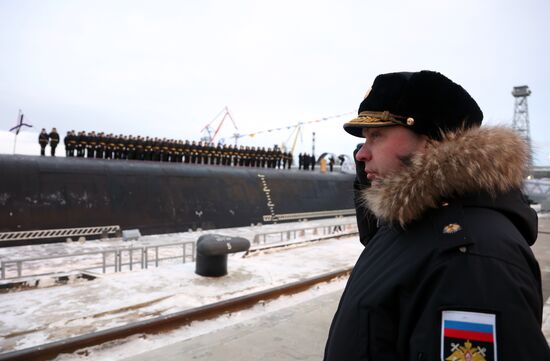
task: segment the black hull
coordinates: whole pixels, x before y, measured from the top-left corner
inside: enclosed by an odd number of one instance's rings
[[[142,234],[159,234],[201,229],[225,228],[289,220],[298,217],[297,213],[348,210],[353,209],[352,190],[353,176],[348,174],[305,171],[246,168],[138,161],[102,160],[95,159],[0,155],[0,232],[10,232],[31,230],[119,225],[121,229],[138,228]]]

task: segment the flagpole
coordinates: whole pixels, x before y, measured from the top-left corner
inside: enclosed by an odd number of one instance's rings
[[[17,134],[17,132],[14,137],[14,142],[13,155],[15,155],[16,146]]]
[[[10,129],[10,132],[14,130],[17,130],[15,131],[14,144],[13,151],[13,155],[15,155],[16,147],[17,136],[19,132],[23,126],[32,127],[32,126],[33,125],[24,123],[23,120],[24,116],[21,110],[22,109],[19,109],[18,122],[16,126]]]

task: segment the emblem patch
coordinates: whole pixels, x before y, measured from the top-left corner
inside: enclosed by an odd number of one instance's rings
[[[443,311],[442,315],[441,344],[441,359],[448,361],[497,361],[496,316],[493,314],[472,312],[456,311]]]

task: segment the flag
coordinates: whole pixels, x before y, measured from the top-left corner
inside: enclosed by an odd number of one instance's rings
[[[19,109],[18,121],[17,125],[13,127],[9,130],[10,132],[15,130],[16,134],[17,136],[23,126],[30,127],[32,127],[32,125],[28,124],[23,122],[24,118],[24,114]]]
[[[477,361],[497,361],[496,315],[487,313],[447,310],[442,312],[441,345],[441,360],[458,361],[462,360]]]

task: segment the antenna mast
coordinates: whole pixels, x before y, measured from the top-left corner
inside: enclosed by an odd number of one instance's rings
[[[515,98],[514,115],[512,127],[524,138],[528,146],[529,152],[531,152],[532,148],[531,142],[528,109],[527,97],[531,94],[531,92],[527,85],[522,86],[517,86],[513,88],[512,94]],[[529,166],[532,166],[532,160],[530,160]]]

